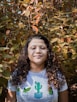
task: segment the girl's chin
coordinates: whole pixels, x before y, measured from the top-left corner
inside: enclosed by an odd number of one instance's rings
[[[45,64],[43,62],[37,61],[35,62],[34,63],[34,64],[39,65]]]

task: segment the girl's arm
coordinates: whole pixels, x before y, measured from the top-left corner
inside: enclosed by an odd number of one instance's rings
[[[59,102],[68,102],[68,91],[66,89],[65,91],[59,92]]]
[[[16,93],[12,91],[8,90],[7,96],[5,100],[5,102],[16,102]]]

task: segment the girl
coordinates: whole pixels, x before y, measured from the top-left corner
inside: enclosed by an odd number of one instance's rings
[[[66,81],[56,57],[52,50],[48,40],[47,39],[47,38],[42,35],[38,34],[37,35],[33,35],[27,40],[26,44],[21,53],[16,67],[14,71],[11,76],[10,80],[8,82],[8,93],[7,97],[6,102],[39,102],[68,102],[68,93],[67,89],[68,89]]]

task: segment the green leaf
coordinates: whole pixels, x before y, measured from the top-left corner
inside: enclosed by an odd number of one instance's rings
[[[7,59],[10,58],[12,58],[12,56],[8,54],[3,54],[3,57]]]
[[[2,92],[2,87],[0,87],[0,95]]]
[[[2,77],[0,77],[0,87],[3,86],[1,87],[6,86],[7,86],[7,84],[8,80]]]
[[[0,51],[10,50],[9,49],[8,47],[0,47]]]
[[[10,75],[10,71],[7,69],[8,70],[4,70],[2,73],[2,74],[5,79],[9,79]]]
[[[0,73],[3,72],[3,66],[4,65],[0,64]]]

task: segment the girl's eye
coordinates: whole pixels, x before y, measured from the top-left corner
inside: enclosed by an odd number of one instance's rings
[[[31,47],[32,50],[37,48],[35,48],[35,47]]]
[[[42,49],[46,49],[46,47],[39,47]]]
[[[38,47],[34,46],[30,47],[31,50],[34,50],[38,48]],[[47,48],[43,46],[39,46],[39,49],[42,49],[43,50]]]

